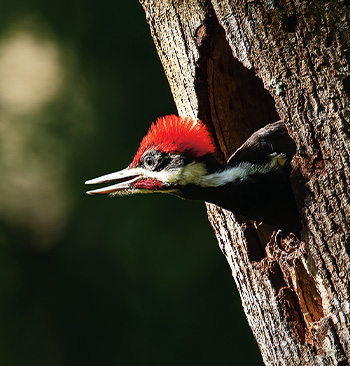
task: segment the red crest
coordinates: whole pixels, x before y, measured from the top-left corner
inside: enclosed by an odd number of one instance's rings
[[[158,118],[156,122],[152,124],[148,132],[142,140],[139,148],[132,162],[129,167],[133,167],[137,165],[145,151],[152,149],[168,153],[187,153],[198,160],[206,155],[214,152],[214,146],[212,142],[211,137],[205,125],[201,121],[195,122],[191,117],[181,117],[174,115],[169,115],[167,116]]]

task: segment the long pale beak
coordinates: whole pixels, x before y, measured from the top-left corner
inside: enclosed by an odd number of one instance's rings
[[[132,188],[132,184],[140,177],[140,173],[133,171],[133,169],[126,168],[126,169],[89,180],[85,182],[86,185],[95,184],[114,183],[106,187],[85,192],[90,195],[101,194],[112,194],[123,193],[128,191]]]

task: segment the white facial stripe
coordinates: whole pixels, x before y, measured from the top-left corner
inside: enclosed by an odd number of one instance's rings
[[[207,176],[207,171],[203,162],[197,163],[199,162],[193,162],[185,166],[181,169],[181,174],[179,178],[179,184],[183,185],[184,186],[188,184],[193,183],[201,185],[201,180]]]
[[[151,171],[141,167],[133,168],[133,172],[142,176],[142,177],[154,179],[167,183],[172,184],[177,184],[184,185],[195,182],[202,177],[207,174],[204,163],[199,163],[193,162],[185,166],[177,169],[169,170],[155,171]]]
[[[230,182],[233,182],[238,179],[243,180],[247,179],[250,175],[257,174],[264,174],[282,167],[287,163],[287,158],[284,153],[279,155],[275,154],[270,154],[270,162],[266,164],[260,164],[242,163],[234,167],[229,167],[224,170],[220,172],[216,172],[203,177],[202,182],[203,180],[202,187],[212,187],[224,185]]]
[[[138,174],[142,177],[146,178],[155,179],[161,182],[170,183],[178,183],[179,176],[181,175],[181,168],[176,170],[172,170],[166,171],[168,170],[158,171],[151,171],[147,169],[138,167],[139,168],[133,168],[134,174]]]
[[[219,172],[208,174],[204,162],[193,162],[183,167],[174,170],[152,171],[142,168],[134,168],[134,172],[144,177],[158,180],[162,182],[172,184],[184,186],[191,183],[202,187],[214,187],[221,186],[238,179],[242,180],[246,179],[253,174],[264,174],[282,167],[288,160],[284,154],[271,154],[269,163],[260,165],[249,163],[242,163],[235,167],[229,167]]]
[[[245,163],[246,164],[241,164],[235,167],[227,168],[222,171],[213,173],[203,177],[201,186],[206,187],[215,187],[224,185],[234,181],[238,179],[243,180],[247,179],[250,175],[258,173],[263,173],[269,171],[272,165],[268,164],[269,169],[265,169],[266,165],[256,165]]]
[[[194,184],[201,185],[203,178],[207,175],[207,171],[203,162],[197,163],[199,162],[193,162],[189,164],[178,169],[169,171],[159,172],[165,179],[165,181],[174,184],[185,186],[192,183]]]

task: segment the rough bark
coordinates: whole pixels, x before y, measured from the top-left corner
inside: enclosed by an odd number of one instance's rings
[[[350,256],[350,200],[349,196],[350,176],[349,100],[350,88],[349,67],[348,63],[350,54],[349,9],[344,1],[210,0],[141,0],[155,44],[166,73],[179,113],[200,119],[209,126],[213,134],[220,158],[227,158],[252,132],[266,124],[282,118],[297,145],[297,154],[293,160],[294,170],[291,179],[304,226],[301,242],[294,234],[281,237],[271,235],[270,227],[257,226],[245,219],[213,205],[207,205],[209,219],[213,226],[221,248],[229,263],[242,300],[243,307],[266,365],[346,365],[350,363]]]

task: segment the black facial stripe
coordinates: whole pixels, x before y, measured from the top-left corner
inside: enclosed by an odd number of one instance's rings
[[[205,165],[208,173],[209,174],[220,171],[225,169],[226,164],[220,164],[213,155],[207,155],[204,160]]]
[[[160,158],[157,167],[156,171],[161,171],[167,169],[167,165],[168,166],[170,161],[171,161],[169,154],[165,153],[160,153]]]
[[[156,150],[147,150],[140,159],[140,163],[136,166],[142,167],[151,171],[175,170],[184,166],[188,164],[194,159],[187,155],[183,155],[164,153],[160,152]]]
[[[167,170],[175,170],[182,167],[187,164],[185,157],[180,155],[174,154],[170,155],[169,156],[169,160],[167,166],[164,168]]]

